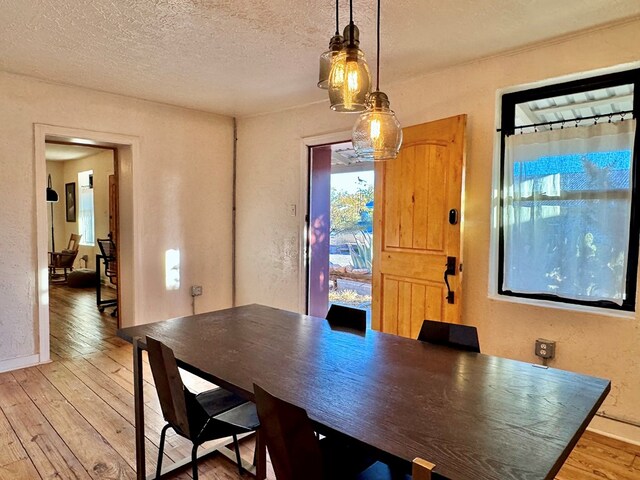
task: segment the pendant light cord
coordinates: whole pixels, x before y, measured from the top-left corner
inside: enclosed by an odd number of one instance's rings
[[[339,0],[336,0],[336,29],[335,36],[339,36],[340,35],[339,28]]]
[[[349,26],[350,30],[350,35],[349,46],[353,46],[355,45],[354,38],[354,33],[353,12],[353,0],[350,0],[350,22]]]
[[[381,0],[378,0],[377,5],[377,56],[376,79],[376,90],[379,91],[380,89],[379,85],[380,83],[380,27],[381,23],[380,19],[381,13]]]

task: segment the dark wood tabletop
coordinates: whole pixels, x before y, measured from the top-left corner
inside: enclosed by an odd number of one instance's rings
[[[253,382],[281,398],[306,409],[313,422],[341,433],[408,463],[418,456],[436,464],[434,472],[450,479],[465,480],[552,479],[610,390],[610,381],[560,370],[540,368],[527,363],[486,355],[457,351],[375,331],[367,331],[364,336],[332,329],[326,320],[258,305],[250,305],[118,330],[119,335],[127,340],[148,335],[161,340],[173,349],[181,367],[253,400]]]

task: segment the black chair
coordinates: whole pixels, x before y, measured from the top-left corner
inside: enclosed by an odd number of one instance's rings
[[[254,404],[226,390],[219,388],[198,394],[191,393],[183,384],[173,352],[170,348],[157,340],[147,337],[147,345],[150,363],[164,418],[167,423],[161,432],[156,478],[160,478],[166,433],[169,428],[173,428],[175,432],[193,443],[192,454],[193,479],[198,480],[197,450],[200,445],[208,441],[232,436],[240,475],[243,471],[237,435],[254,431],[260,426]]]
[[[109,278],[110,283],[117,286],[118,281],[117,268],[117,251],[116,246],[112,239],[110,233],[109,238],[101,239],[97,239],[98,244],[104,266],[105,275]],[[117,310],[118,299],[101,300],[102,296],[101,295],[102,283],[99,271],[100,267],[96,263],[97,286],[96,284],[97,294],[97,305],[100,312],[103,313],[106,307],[115,306],[116,308],[112,311],[111,316],[116,317],[118,313]]]
[[[480,353],[480,346],[476,327],[465,325],[428,320],[424,320],[418,338],[421,341],[433,344],[446,346],[460,350],[471,352]]]
[[[366,311],[360,309],[334,304],[332,304],[329,309],[326,318],[332,328],[347,330],[363,333],[366,331]]]
[[[371,465],[372,461],[362,449],[326,438],[319,440],[315,435],[313,426],[305,410],[278,398],[254,384],[255,401],[261,425],[261,433],[266,443],[277,480],[374,480],[411,479],[411,476],[397,475],[386,465],[380,462]],[[429,480],[433,465],[417,458],[414,462],[414,473],[416,480]]]

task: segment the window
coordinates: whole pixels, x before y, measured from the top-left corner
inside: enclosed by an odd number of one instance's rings
[[[83,171],[78,173],[79,197],[79,205],[78,226],[79,232],[82,236],[80,241],[80,245],[95,246],[94,227],[94,204],[93,181],[93,170]]]
[[[638,179],[636,164],[638,137],[635,120],[639,102],[635,95],[640,81],[640,69],[507,94],[502,97],[499,264],[498,269],[498,294],[631,311],[635,310],[636,277],[638,262],[638,233],[636,184]]]

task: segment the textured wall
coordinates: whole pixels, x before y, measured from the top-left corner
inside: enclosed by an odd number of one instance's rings
[[[558,340],[558,355],[552,366],[613,379],[613,388],[604,408],[609,413],[640,422],[640,328],[637,319],[624,319],[495,301],[488,298],[493,147],[495,135],[496,90],[502,88],[623,63],[640,60],[640,26],[639,22],[588,33],[572,39],[457,67],[402,83],[383,85],[402,124],[412,125],[463,113],[468,113],[466,188],[463,322],[478,325],[483,349],[487,353],[534,362],[533,342],[538,336]],[[258,302],[291,309],[297,308],[300,281],[298,239],[300,235],[298,219],[290,216],[286,205],[299,202],[300,187],[306,180],[301,173],[301,138],[331,132],[350,130],[355,120],[353,116],[331,113],[326,103],[267,115],[241,119],[239,123],[238,220],[238,303]]]
[[[211,309],[229,306],[231,301],[231,217],[233,126],[230,118],[72,87],[51,84],[12,74],[0,73],[0,203],[0,351],[0,360],[37,353],[36,278],[36,239],[34,159],[34,122],[136,136],[140,138],[140,157],[134,160],[133,170],[143,188],[134,192],[140,207],[139,252],[143,269],[136,272],[136,282],[143,282],[145,295],[137,300],[142,317],[136,319],[139,324],[191,313],[189,286],[196,282],[204,286],[204,295],[197,300],[197,309]],[[165,291],[164,256],[166,249],[181,249],[182,265],[182,284],[178,291]]]

